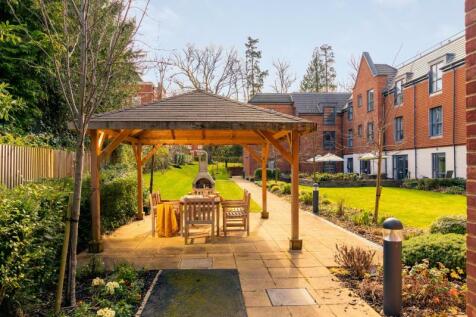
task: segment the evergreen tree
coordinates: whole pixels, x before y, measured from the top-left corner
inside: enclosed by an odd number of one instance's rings
[[[260,92],[264,84],[264,79],[269,74],[267,70],[262,71],[259,65],[262,55],[261,51],[256,47],[260,39],[254,39],[249,36],[245,44],[246,50],[246,63],[245,68],[246,74],[246,85],[248,97],[250,97]]]
[[[335,80],[336,78],[336,74],[334,66],[335,60],[333,51],[330,45],[325,44],[320,47],[314,49],[312,57],[302,81],[301,80],[300,89],[304,92],[312,92],[331,91],[336,88]]]

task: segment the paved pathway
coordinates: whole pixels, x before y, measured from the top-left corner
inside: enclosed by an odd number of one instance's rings
[[[323,316],[328,317],[379,316],[376,312],[351,291],[342,286],[326,267],[336,265],[333,258],[336,243],[377,249],[379,259],[382,253],[378,247],[361,238],[304,211],[300,211],[300,230],[303,241],[303,250],[299,252],[288,252],[290,229],[290,204],[284,199],[269,193],[268,200],[269,219],[263,220],[257,212],[251,215],[251,232],[249,237],[239,234],[226,238],[221,237],[214,240],[213,243],[185,245],[181,237],[159,238],[150,236],[150,220],[147,216],[144,221],[135,222],[122,227],[105,238],[105,250],[102,256],[107,265],[123,262],[129,262],[137,266],[152,269],[183,268],[229,268],[238,270],[246,307],[249,317],[268,316],[276,317],[287,316]],[[305,288],[318,304],[303,306],[272,306],[267,291],[274,288]],[[261,188],[252,183],[239,178],[234,178],[238,185],[250,191],[254,200],[260,202]],[[80,257],[84,263],[89,255],[83,253]]]

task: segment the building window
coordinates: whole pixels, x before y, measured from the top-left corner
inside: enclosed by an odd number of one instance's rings
[[[403,127],[403,117],[396,117],[394,120],[394,137],[396,142],[402,141],[404,136]]]
[[[353,165],[353,157],[348,157],[347,160],[347,171],[348,173],[352,173],[354,172]]]
[[[430,84],[429,86],[430,90],[430,94],[435,93],[441,90],[442,88],[442,72],[440,68],[442,67],[443,62],[440,62],[435,64],[431,65],[430,69],[429,78]]]
[[[432,153],[432,174],[433,178],[444,178],[446,173],[446,166],[445,153]]]
[[[369,122],[367,125],[367,140],[368,142],[372,142],[374,139],[374,126],[373,122]]]
[[[429,120],[430,136],[438,136],[442,135],[442,122],[443,124],[442,115],[442,108],[443,107],[440,106],[433,108],[432,107],[429,111]]]
[[[397,82],[396,80],[394,91],[394,105],[400,105],[403,101],[403,92],[402,90],[403,80],[398,80]]]
[[[363,174],[371,174],[371,165],[369,160],[360,160],[360,173]]]
[[[353,118],[353,105],[351,101],[349,104],[347,115],[348,120],[351,121]]]
[[[353,131],[352,129],[348,129],[347,138],[347,146],[350,147],[348,148],[353,147]]]
[[[358,107],[362,107],[362,95],[359,94],[357,98],[357,100],[358,102],[357,101]]]
[[[335,125],[336,115],[336,108],[332,107],[324,107],[324,124],[327,125]]]
[[[374,91],[375,90],[371,89],[367,91],[367,110],[368,112],[373,111],[374,107]]]
[[[335,149],[335,131],[325,131],[323,137],[323,146],[325,149],[330,150]]]
[[[361,124],[359,124],[358,127],[358,136],[361,137],[362,137],[363,133],[363,128]]]

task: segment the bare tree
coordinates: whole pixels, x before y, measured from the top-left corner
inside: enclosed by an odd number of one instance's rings
[[[174,82],[181,90],[198,89],[228,97],[239,95],[240,90],[243,89],[242,78],[242,66],[236,50],[234,49],[226,50],[221,47],[209,46],[202,48],[195,47],[193,44],[188,44],[184,49],[178,52],[174,53],[172,57],[176,72],[174,76]]]
[[[73,126],[77,134],[75,154],[73,197],[71,216],[72,223],[70,241],[71,247],[69,268],[70,280],[68,292],[70,305],[76,306],[76,286],[75,282],[77,262],[76,252],[78,237],[78,222],[80,214],[81,191],[83,175],[83,161],[86,135],[91,117],[104,102],[110,92],[112,82],[126,55],[130,53],[133,38],[144,15],[140,15],[137,23],[132,17],[133,13],[132,0],[118,0],[114,1],[98,0],[93,1],[83,0],[64,0],[59,3],[39,0],[41,15],[49,41],[57,48],[47,53],[53,63],[56,76],[65,102],[69,109]],[[57,18],[58,9],[60,13],[60,19]]]
[[[348,67],[349,65],[350,70],[348,74],[348,78],[345,80],[339,83],[340,88],[345,91],[352,91],[356,81],[359,67],[359,62],[356,58],[355,55],[352,54],[348,62]]]
[[[290,64],[286,61],[278,59],[277,61],[273,61],[273,66],[275,73],[275,78],[274,82],[272,86],[273,91],[277,93],[287,93],[292,85],[296,80],[296,76],[291,73],[291,68]]]
[[[156,59],[154,62],[154,68],[156,76],[159,93],[159,100],[165,97],[173,81],[173,75],[171,72],[173,67],[173,63],[171,57],[161,57]]]

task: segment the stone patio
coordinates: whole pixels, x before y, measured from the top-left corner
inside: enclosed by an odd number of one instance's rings
[[[278,317],[283,316],[346,316],[380,316],[373,309],[360,299],[351,291],[342,286],[326,267],[336,266],[334,259],[335,244],[344,244],[376,249],[379,262],[381,258],[381,248],[368,241],[307,212],[300,211],[300,233],[303,243],[303,251],[289,251],[290,219],[290,204],[286,200],[268,192],[268,210],[271,218],[262,220],[259,213],[252,213],[251,218],[251,232],[249,238],[239,233],[226,238],[220,237],[206,244],[198,241],[191,245],[185,245],[182,237],[160,238],[150,236],[150,218],[135,222],[122,227],[104,238],[104,251],[101,255],[107,265],[124,262],[148,269],[207,268],[238,269],[242,290],[249,317],[264,316]],[[288,306],[272,306],[269,295],[270,289],[305,289],[316,303],[311,305],[293,305],[287,300]],[[254,200],[260,202],[261,188],[240,178],[234,178],[238,185],[250,191]],[[304,301],[309,304],[309,299],[299,298],[299,294],[306,294],[301,291],[291,291],[298,304]],[[83,264],[90,255],[83,252],[80,256],[80,260]],[[282,296],[284,292],[277,292]]]

